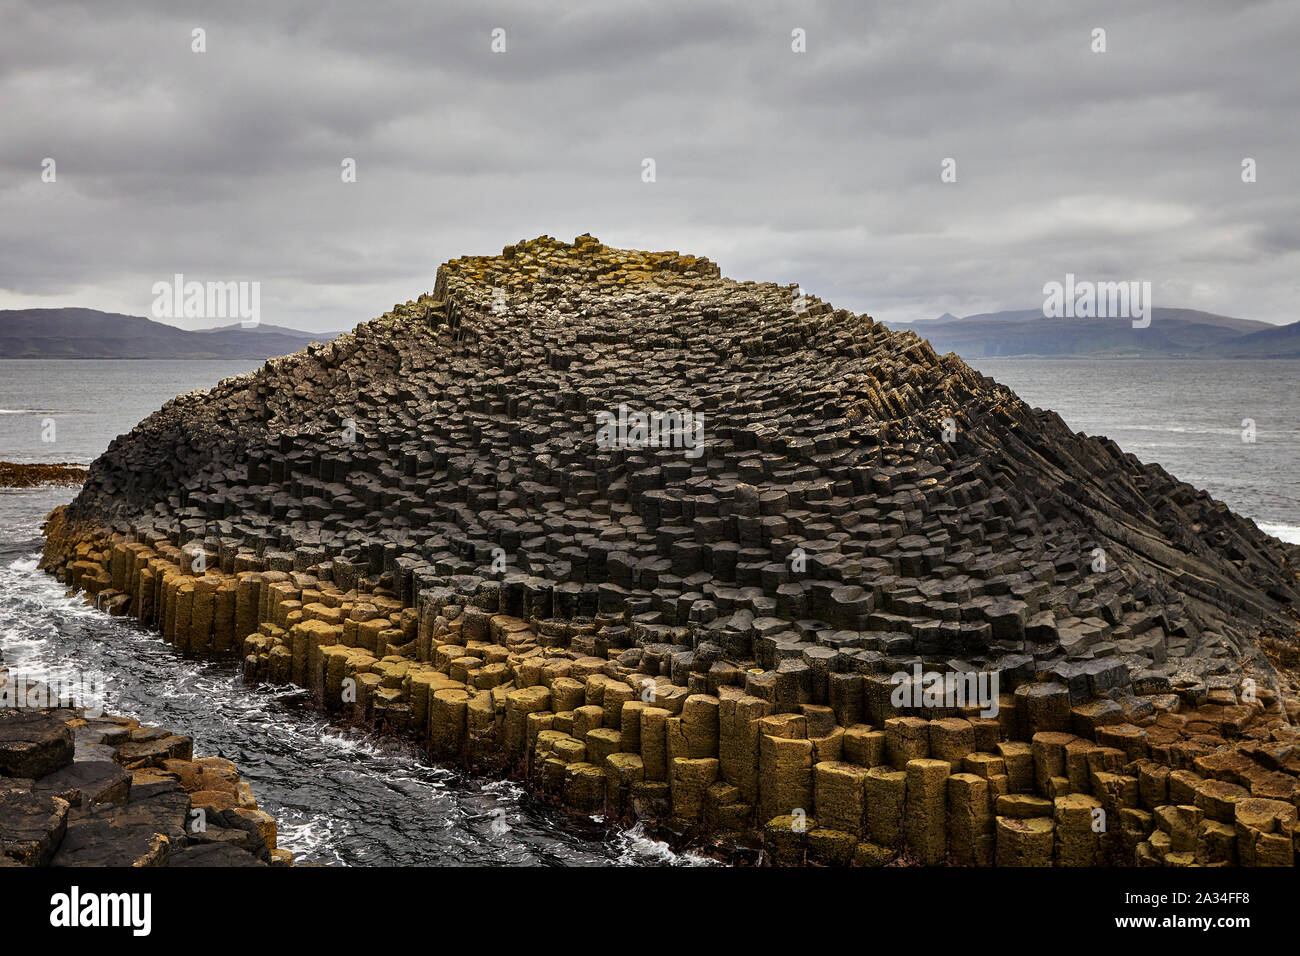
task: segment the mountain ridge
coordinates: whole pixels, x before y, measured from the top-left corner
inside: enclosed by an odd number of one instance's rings
[[[890,328],[911,330],[930,341],[938,352],[954,351],[966,358],[996,357],[1125,359],[1129,358],[1223,359],[1228,358],[1300,358],[1300,332],[1296,323],[1282,326],[1191,309],[1153,308],[1149,328],[1134,328],[1128,320],[1097,318],[1044,318],[1041,309],[1009,310],[955,317],[950,312],[936,318],[887,323]]]
[[[239,324],[190,330],[164,324],[148,318],[79,307],[46,309],[0,310],[0,359],[264,359],[299,351],[312,342],[329,342],[340,333],[314,333],[267,325],[243,328]]]

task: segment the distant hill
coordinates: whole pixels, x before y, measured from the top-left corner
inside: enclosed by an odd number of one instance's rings
[[[267,325],[244,329],[237,324],[218,328],[186,330],[141,317],[81,308],[0,310],[0,359],[244,359],[259,360],[300,351],[313,341],[326,342],[340,334],[309,332]]]
[[[225,326],[196,329],[192,331],[204,334],[232,331],[242,331],[266,334],[267,333],[275,333],[298,337],[306,337],[310,340],[324,342],[343,334],[343,331],[320,332],[311,332],[263,323],[245,330],[240,324],[233,324]]]
[[[958,318],[948,314],[934,319],[887,323],[893,329],[910,329],[928,340],[939,353],[951,351],[969,359],[984,357],[1195,358],[1300,358],[1300,330],[1297,325],[1281,326],[1194,310],[1156,307],[1148,328],[1133,328],[1128,320],[1088,318],[1044,318],[1041,309],[1002,311]]]
[[[1214,357],[1229,358],[1300,358],[1300,321],[1282,326],[1274,326],[1226,341],[1215,346],[1212,350]]]

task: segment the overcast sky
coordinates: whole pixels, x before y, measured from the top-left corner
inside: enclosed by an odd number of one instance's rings
[[[1072,272],[1082,278],[1151,281],[1155,306],[1188,307],[1279,323],[1300,320],[1300,162],[1296,56],[1300,3],[1179,1],[1095,3],[1045,0],[906,2],[531,0],[511,4],[403,2],[325,3],[0,0],[0,309],[73,305],[148,315],[154,283],[181,272],[192,281],[260,281],[263,322],[320,330],[349,328],[431,288],[438,263],[545,233],[567,240],[588,231],[612,246],[679,250],[712,257],[731,278],[794,282],[840,306],[891,321],[1041,305],[1043,284]],[[1257,183],[1242,183],[1243,158],[1257,161]],[[342,183],[341,161],[355,158],[357,182]],[[944,158],[956,160],[956,183],[940,182]],[[192,52],[194,28],[206,30],[206,53]],[[493,28],[505,30],[505,53],[491,51]],[[1105,29],[1106,53],[1092,52],[1094,28]],[[55,159],[56,182],[41,181],[44,158]],[[656,182],[642,182],[643,159],[655,159]],[[792,51],[794,29],[806,31],[806,53]]]

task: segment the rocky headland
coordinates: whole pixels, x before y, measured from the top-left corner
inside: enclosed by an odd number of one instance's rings
[[[707,258],[612,249],[585,235],[570,245],[545,237],[441,266],[434,290],[341,337],[170,402],[101,455],[76,500],[49,516],[43,565],[111,614],[130,614],[184,651],[240,657],[245,680],[300,684],[337,717],[424,740],[435,758],[518,779],[576,812],[650,821],[722,851],[749,847],[770,863],[1024,865],[1294,865],[1300,787],[1296,548],[1271,538],[1206,494],[1037,408],[924,341],[782,286],[727,280]]]

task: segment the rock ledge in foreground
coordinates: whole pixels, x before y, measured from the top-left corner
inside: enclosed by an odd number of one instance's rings
[[[6,693],[18,682],[0,666],[0,788],[0,866],[53,866],[292,865],[292,853],[276,848],[276,820],[258,808],[250,788],[230,761],[214,757],[194,759],[190,738],[115,716],[88,717],[76,709],[19,707]],[[220,844],[220,852],[206,851],[212,844]],[[22,684],[24,695],[32,685]]]

